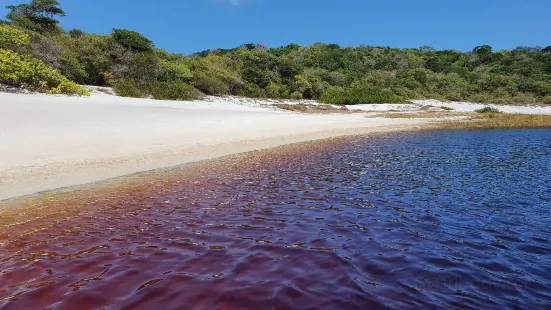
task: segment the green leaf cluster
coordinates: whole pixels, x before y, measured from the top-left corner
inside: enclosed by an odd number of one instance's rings
[[[29,4],[12,5],[6,7],[9,11],[7,18],[15,24],[22,27],[35,31],[43,33],[46,32],[55,32],[59,30],[56,25],[60,22],[54,16],[65,16],[65,12],[59,7],[60,5],[58,1],[54,0],[32,0]]]
[[[192,100],[199,99],[202,94],[192,86],[184,82],[180,81],[168,82],[156,81],[147,83],[145,82],[141,82],[131,79],[120,79],[113,82],[113,86],[117,94],[124,97],[143,98],[151,98],[159,100]]]
[[[10,50],[0,49],[0,83],[3,83],[15,86],[27,88],[27,89],[41,91],[53,94],[88,95],[87,90],[72,82],[62,75],[56,70],[47,66],[44,62],[40,60],[27,55],[23,55]]]
[[[17,50],[26,47],[30,44],[30,37],[23,31],[19,29],[12,27],[8,25],[0,25],[0,48],[13,50]]]
[[[136,52],[151,52],[153,49],[153,42],[137,32],[123,29],[113,29],[113,33],[112,35],[114,40],[123,46],[128,48]]]
[[[362,85],[360,86],[356,86],[349,88],[330,88],[320,97],[320,102],[324,103],[340,105],[367,104],[398,103],[405,103],[406,101],[403,97],[393,94],[392,92],[375,87],[366,85]]]

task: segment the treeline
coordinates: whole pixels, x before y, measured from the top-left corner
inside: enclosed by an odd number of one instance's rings
[[[172,54],[155,47],[153,42],[136,32],[117,28],[107,35],[88,34],[78,29],[67,31],[60,28],[55,17],[65,15],[56,0],[34,0],[29,4],[9,6],[10,11],[4,25],[0,26],[0,82],[37,89],[52,90],[56,84],[64,83],[68,93],[78,93],[68,85],[68,81],[36,82],[44,77],[29,78],[29,72],[18,77],[19,72],[4,74],[6,63],[15,57],[21,58],[23,63],[38,62],[76,83],[114,87],[118,95],[133,97],[152,97],[158,99],[194,99],[204,95],[232,95],[265,98],[318,99],[322,102],[340,104],[402,102],[407,99],[427,98],[498,103],[551,103],[551,47],[519,47],[513,50],[494,50],[488,45],[476,47],[470,53],[451,50],[436,50],[430,47],[414,49],[400,49],[368,46],[350,47],[319,43],[309,46],[290,45],[278,48],[268,48],[260,44],[248,44],[232,49],[214,49],[191,55]]]

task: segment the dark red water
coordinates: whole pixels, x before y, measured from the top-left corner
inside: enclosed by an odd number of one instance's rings
[[[551,303],[551,173],[551,130],[517,130],[513,131],[438,131],[365,139],[358,138],[279,151],[261,152],[136,179],[129,185],[110,185],[100,190],[82,190],[78,193],[49,195],[23,208],[0,214],[0,309],[368,309],[469,308],[492,309],[515,308],[548,308]]]

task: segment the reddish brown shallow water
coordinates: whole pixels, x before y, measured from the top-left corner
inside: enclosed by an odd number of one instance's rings
[[[97,191],[85,190],[72,194],[50,195],[24,209],[1,214],[0,223],[0,308],[5,309],[356,309],[439,307],[519,308],[528,307],[543,308],[551,302],[549,287],[550,258],[549,197],[538,194],[546,182],[526,184],[526,170],[521,184],[508,175],[496,181],[494,175],[476,176],[476,164],[498,164],[511,154],[469,159],[476,148],[464,150],[462,154],[441,154],[422,143],[440,139],[441,145],[458,140],[443,133],[419,133],[414,135],[394,135],[387,138],[355,139],[266,152],[202,164],[158,175],[138,178],[128,185],[110,185]],[[537,144],[542,156],[532,160],[545,165],[551,146]],[[486,177],[494,180],[490,190],[480,196]],[[507,199],[499,201],[501,187],[509,192]],[[526,211],[520,212],[508,207],[518,207],[522,203]]]

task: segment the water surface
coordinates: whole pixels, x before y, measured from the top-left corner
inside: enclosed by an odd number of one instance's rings
[[[190,172],[174,172],[132,188],[119,189],[83,200],[70,200],[47,209],[0,217],[0,308],[5,309],[368,309],[472,308],[487,309],[521,308],[547,309],[551,300],[551,129],[531,130],[468,130],[403,133],[371,138],[355,138],[287,151],[267,151],[205,164]]]

